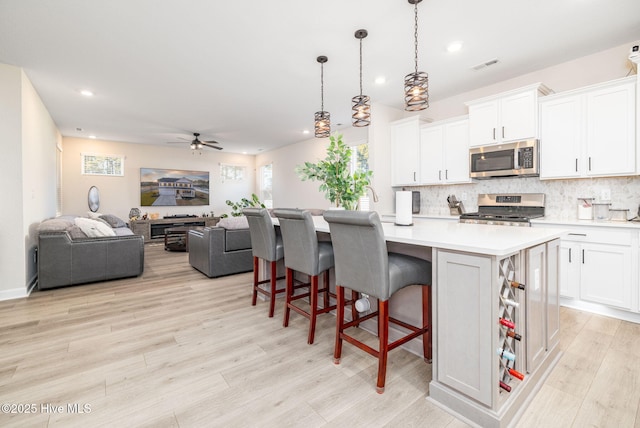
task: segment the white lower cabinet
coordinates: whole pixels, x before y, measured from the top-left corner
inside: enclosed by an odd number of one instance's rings
[[[639,262],[638,241],[638,230],[633,228],[621,228],[601,226],[582,226],[576,227],[564,225],[560,227],[570,230],[561,240],[559,261],[560,265],[559,292],[561,297],[573,299],[573,301],[599,304],[614,309],[638,312],[639,308],[637,300],[638,292],[638,266]]]

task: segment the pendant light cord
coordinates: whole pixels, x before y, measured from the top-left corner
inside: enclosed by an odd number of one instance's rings
[[[360,96],[362,97],[362,56],[362,38],[360,38],[360,73],[359,77],[360,81]]]
[[[414,30],[415,61],[415,70],[416,76],[418,73],[418,11],[417,6],[418,2],[417,0],[414,4],[415,23]]]
[[[321,111],[324,112],[323,99],[323,94],[324,90],[323,85],[323,69],[324,63],[321,63]]]

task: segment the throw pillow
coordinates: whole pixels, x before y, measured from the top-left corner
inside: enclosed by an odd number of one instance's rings
[[[70,236],[72,240],[87,238],[89,237],[76,225],[72,225],[68,230],[69,236]]]
[[[56,231],[65,231],[74,224],[72,220],[63,219],[59,218],[55,218],[46,220],[39,224],[38,229],[39,232]]]
[[[230,230],[233,229],[244,229],[249,228],[248,221],[244,215],[239,217],[227,217],[220,220],[217,224],[217,226]]]
[[[113,228],[126,227],[126,223],[123,220],[116,216],[111,214],[105,214],[100,216],[100,219],[102,219],[106,221]]]
[[[116,235],[113,229],[109,226],[99,221],[80,217],[75,219],[75,224],[89,237],[97,237],[114,236]]]
[[[87,211],[87,217],[91,219],[97,219],[103,214],[101,214],[97,212],[93,212],[89,211],[88,213]]]

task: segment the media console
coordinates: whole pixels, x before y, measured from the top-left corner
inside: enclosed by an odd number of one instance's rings
[[[138,220],[131,222],[131,228],[134,234],[143,235],[145,243],[154,242],[164,242],[165,229],[174,227],[193,226],[214,226],[219,222],[219,217],[171,217],[173,218]]]

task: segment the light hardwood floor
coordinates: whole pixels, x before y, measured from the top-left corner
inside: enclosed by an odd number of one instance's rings
[[[341,366],[332,363],[335,318],[327,313],[319,319],[314,346],[306,345],[307,321],[293,313],[289,328],[282,328],[282,305],[278,303],[275,318],[268,319],[266,303],[250,306],[251,273],[210,280],[189,266],[186,254],[165,252],[160,245],[146,245],[145,274],[141,277],[32,293],[28,299],[0,302],[0,403],[35,404],[35,414],[0,414],[1,427],[217,427],[462,427],[467,425],[425,400],[432,368],[418,357],[399,348],[390,353],[386,391],[382,396],[375,393],[376,359],[345,344]],[[640,427],[640,325],[563,308],[561,346],[565,354],[520,421],[518,427]],[[90,412],[72,414],[66,405],[88,405]]]

